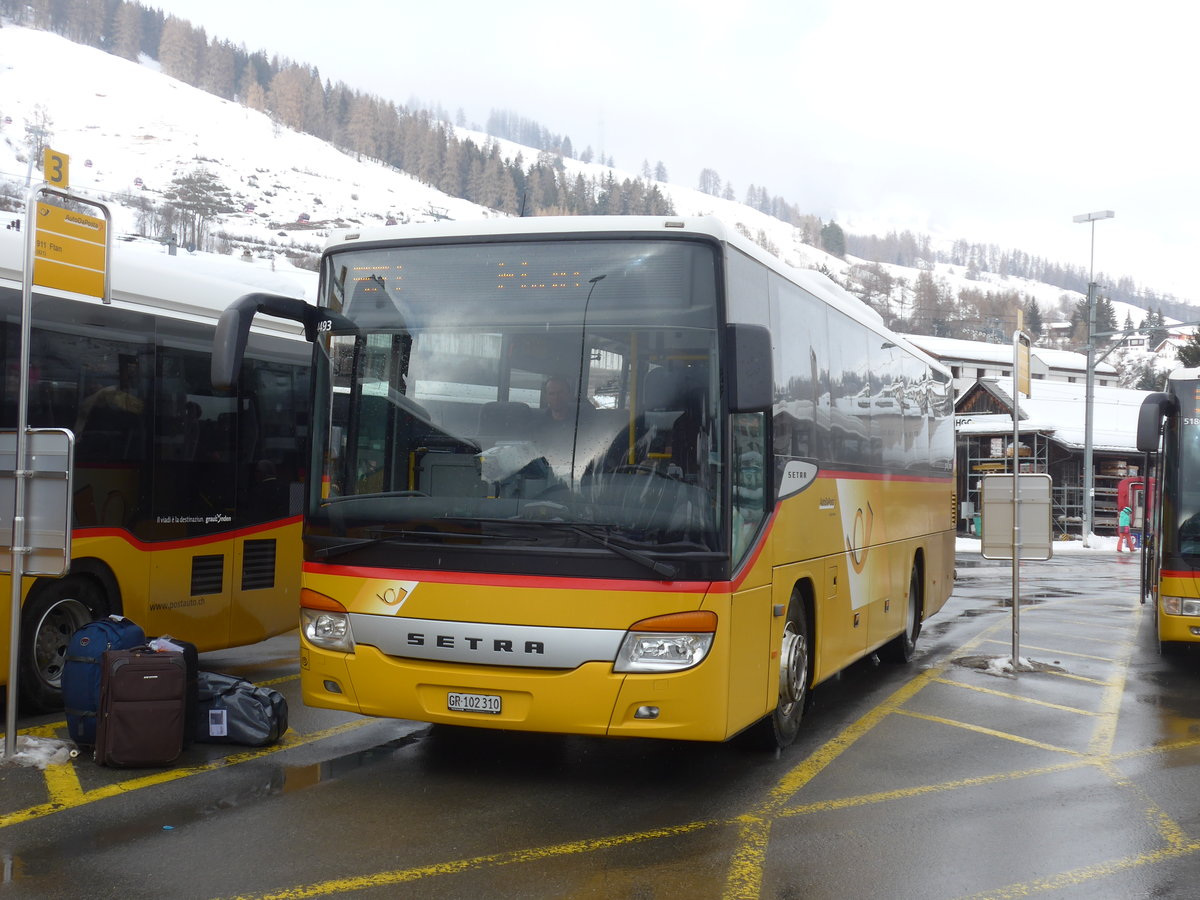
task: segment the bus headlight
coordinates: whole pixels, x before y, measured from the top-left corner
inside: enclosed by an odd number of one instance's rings
[[[1200,599],[1164,595],[1161,599],[1163,612],[1171,615],[1200,616]]]
[[[349,616],[344,607],[333,599],[309,589],[301,589],[300,623],[303,635],[309,642],[318,648],[349,653],[354,651],[355,647]]]
[[[635,623],[626,634],[618,651],[613,670],[619,673],[659,673],[679,671],[698,665],[706,656],[712,645],[717,623],[716,615],[706,610],[655,617]]]

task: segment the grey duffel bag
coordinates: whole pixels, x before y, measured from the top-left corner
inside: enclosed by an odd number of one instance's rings
[[[275,744],[288,728],[288,712],[286,700],[281,693],[271,688],[256,685],[245,678],[210,672],[200,672],[197,679],[198,697],[198,712],[194,739],[198,742],[236,744],[259,747]]]

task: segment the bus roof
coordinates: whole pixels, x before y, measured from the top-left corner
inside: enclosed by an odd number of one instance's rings
[[[840,311],[873,329],[890,341],[902,346],[931,367],[949,376],[949,369],[928,354],[888,328],[878,313],[818,270],[794,268],[767,252],[716,216],[674,217],[632,216],[537,216],[516,218],[507,217],[460,221],[456,220],[398,226],[383,226],[334,232],[325,247],[326,253],[354,244],[403,243],[478,238],[505,238],[576,235],[580,237],[619,236],[693,235],[723,242],[752,257]]]
[[[148,312],[191,320],[215,320],[228,305],[245,294],[258,291],[275,293],[314,302],[317,292],[317,274],[287,266],[275,270],[271,261],[259,260],[246,261],[230,256],[181,250],[175,255],[169,255],[166,246],[157,241],[116,239],[112,245],[110,282],[113,306],[131,311]],[[25,233],[6,229],[0,232],[0,284],[19,290],[23,280]],[[266,326],[268,331],[301,333],[297,323],[265,318],[255,326]],[[38,287],[37,293],[79,299],[76,295]]]

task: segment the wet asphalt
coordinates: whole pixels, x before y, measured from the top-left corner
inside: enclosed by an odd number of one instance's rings
[[[1030,671],[1004,671],[1012,650],[1011,565],[960,551],[955,591],[943,611],[926,622],[913,664],[893,667],[868,658],[815,690],[798,744],[775,756],[740,747],[467,731],[307,709],[299,702],[294,634],[251,647],[202,655],[202,667],[273,684],[289,697],[292,729],[280,747],[258,749],[195,745],[170,769],[123,771],[100,768],[84,756],[46,769],[0,766],[0,897],[278,897],[528,897],[735,898],[1195,897],[1200,857],[1200,655],[1188,650],[1160,654],[1149,609],[1139,602],[1137,556],[1081,551],[1021,566],[1020,654]],[[22,717],[22,733],[65,735],[61,716]]]

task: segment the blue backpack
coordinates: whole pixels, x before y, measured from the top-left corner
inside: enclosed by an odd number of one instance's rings
[[[70,739],[78,744],[95,745],[97,713],[99,702],[102,657],[105,651],[130,649],[146,644],[146,637],[142,628],[131,620],[115,615],[86,624],[75,632],[69,642],[61,680],[61,686]]]

